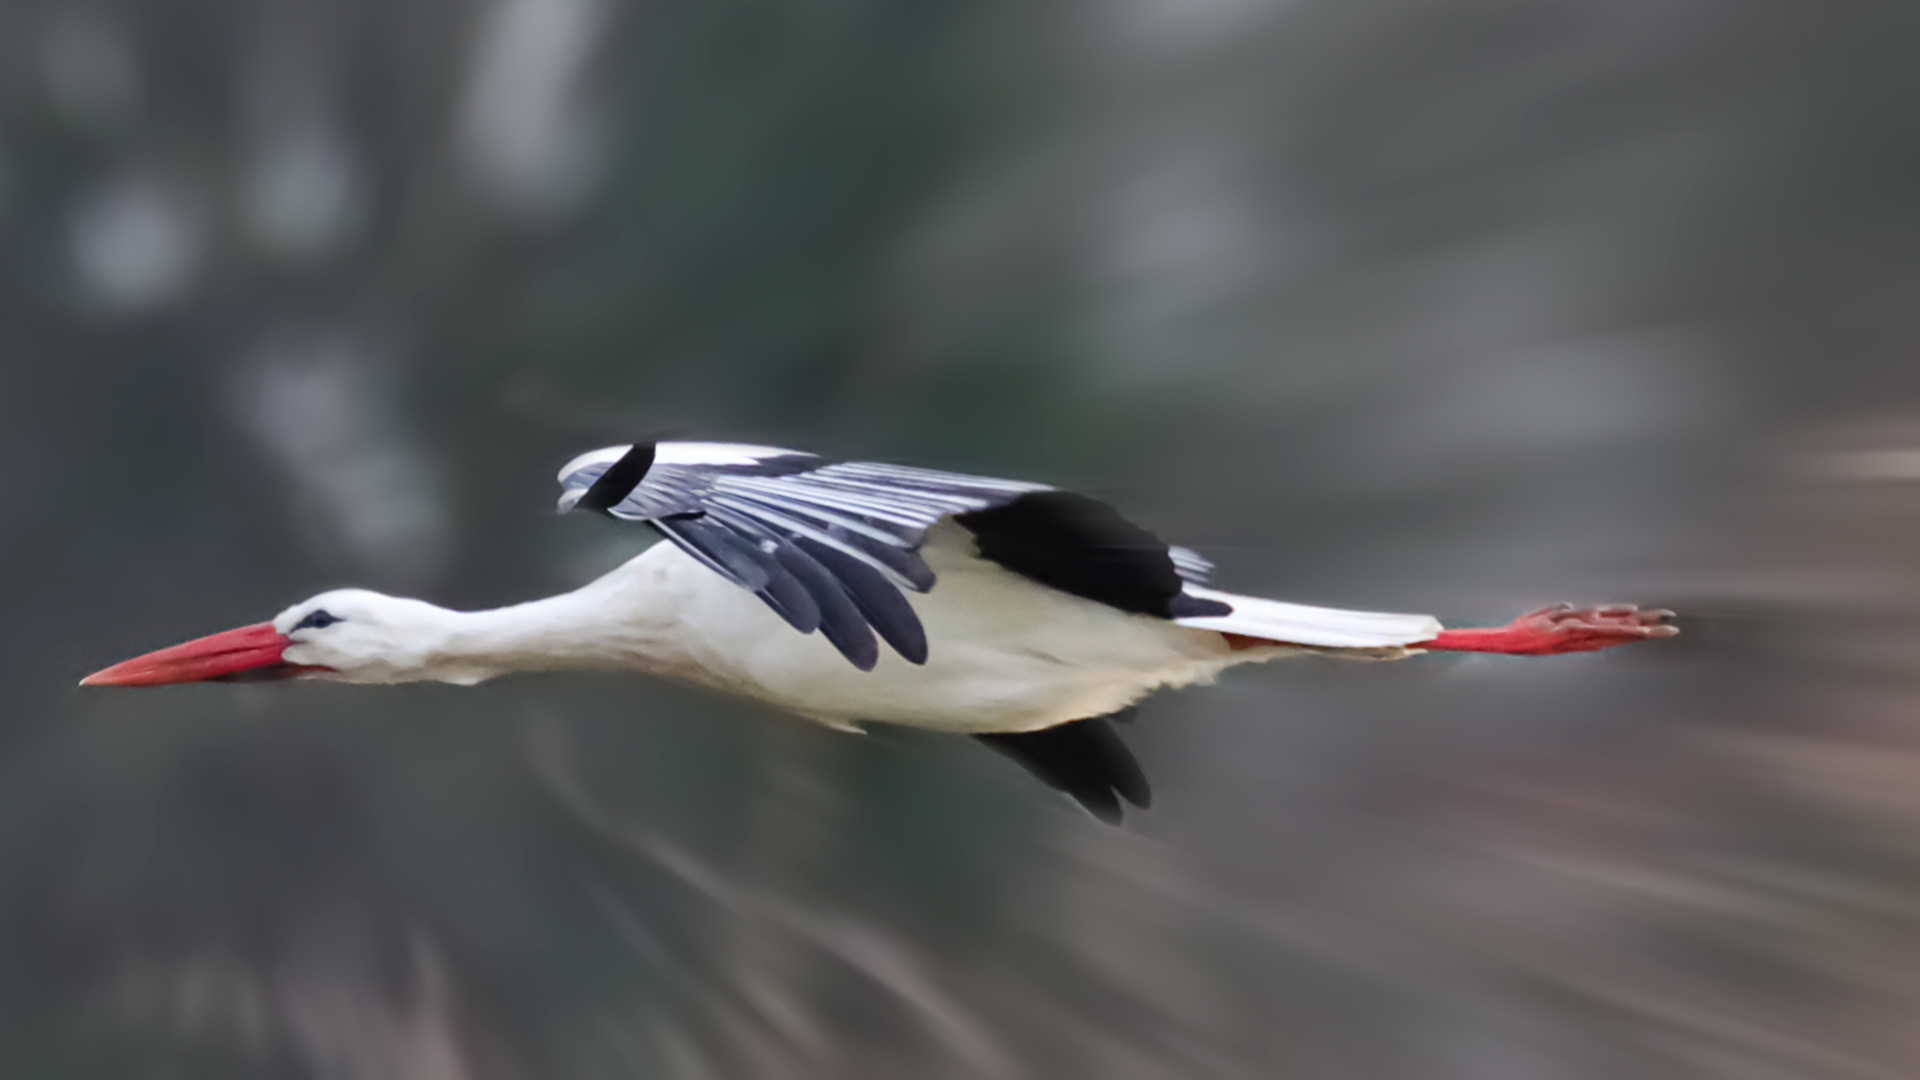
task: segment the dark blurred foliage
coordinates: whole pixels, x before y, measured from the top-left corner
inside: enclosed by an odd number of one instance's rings
[[[1915,733],[1920,341],[1920,20],[1911,4],[1680,0],[1201,0],[620,4],[605,0],[11,1],[0,5],[0,676],[0,1076],[395,1078],[782,1077],[1897,1078],[1920,1072],[1914,1033],[1920,742]],[[637,678],[528,677],[475,690],[278,685],[81,694],[73,681],[113,659],[271,614],[320,588],[349,582],[478,607],[571,588],[647,542],[631,528],[549,515],[552,470],[578,450],[663,432],[749,440],[1059,482],[1116,500],[1145,525],[1215,556],[1228,589],[1488,622],[1562,595],[1683,607],[1683,639],[1593,658],[1284,664],[1150,704],[1127,733],[1160,788],[1156,810],[1106,830],[972,743],[883,729],[862,740]]]

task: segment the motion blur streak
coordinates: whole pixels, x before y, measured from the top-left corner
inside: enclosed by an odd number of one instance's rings
[[[1920,884],[1920,363],[1920,25],[1897,0],[1792,5],[1684,0],[847,0],[834,4],[571,0],[20,0],[0,6],[0,991],[0,1076],[463,1080],[1330,1077],[1346,1080],[1892,1080],[1920,1075]],[[1157,780],[1155,810],[1105,830],[988,752],[888,729],[858,739],[639,679],[565,677],[372,693],[298,683],[75,696],[86,672],[354,579],[472,608],[561,591],[633,554],[637,532],[549,513],[551,472],[580,448],[674,434],[792,446],[1078,487],[1212,556],[1230,590],[1481,623],[1561,598],[1616,597],[1683,612],[1675,642],[1558,662],[1434,656],[1395,665],[1282,664],[1149,705],[1127,734]]]

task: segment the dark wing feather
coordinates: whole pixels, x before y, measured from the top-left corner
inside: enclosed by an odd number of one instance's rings
[[[696,517],[667,517],[649,522],[662,534],[722,576],[756,593],[765,590],[771,575],[766,563],[758,557],[758,553],[737,534]]]
[[[960,515],[955,519],[974,533],[981,556],[1053,588],[1130,612],[1169,618],[1230,613],[1229,605],[1186,595],[1181,570],[1164,542],[1102,502],[1070,492],[1048,490],[1025,493],[993,507]]]
[[[1151,805],[1151,789],[1140,766],[1109,721],[1106,717],[1079,720],[1031,732],[981,734],[974,737],[986,746],[1014,760],[1042,781],[1074,798],[1095,817],[1110,824],[1118,824],[1123,816],[1122,800],[1144,810]]]
[[[915,551],[868,541],[837,528],[828,529],[828,547],[878,571],[882,577],[917,592],[928,592],[936,582],[935,575]]]
[[[642,480],[653,464],[656,449],[654,444],[645,443],[634,446],[617,460],[599,470],[577,501],[576,506],[580,509],[603,512],[625,499]]]
[[[878,645],[869,622],[834,575],[811,554],[794,543],[781,542],[774,553],[781,565],[802,585],[817,607],[818,627],[825,638],[860,670],[871,671],[879,659]]]
[[[1071,492],[1049,491],[1025,494],[1002,505],[964,514],[956,519],[974,534],[982,557],[1062,591],[1134,613],[1164,615],[1172,598],[1180,594],[1183,585],[1163,541],[1128,521],[1106,504]]]
[[[769,559],[749,538],[709,518],[668,518],[652,523],[661,533],[710,567],[753,592],[801,633],[811,633],[820,626],[822,614],[810,591],[779,559]]]
[[[802,536],[794,544],[808,554],[840,584],[865,620],[902,657],[915,664],[924,664],[928,657],[928,644],[923,627],[902,593],[883,575],[868,564],[826,545]]]

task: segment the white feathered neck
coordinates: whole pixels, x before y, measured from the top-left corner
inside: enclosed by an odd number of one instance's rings
[[[274,623],[293,640],[283,657],[289,663],[324,668],[313,676],[336,681],[377,684],[428,681],[473,685],[508,673],[565,670],[647,670],[673,674],[684,664],[672,630],[672,614],[662,595],[618,571],[569,593],[505,607],[478,611],[457,611],[419,600],[350,589],[324,593],[284,611]],[[324,627],[298,628],[316,612],[324,612],[334,620]]]

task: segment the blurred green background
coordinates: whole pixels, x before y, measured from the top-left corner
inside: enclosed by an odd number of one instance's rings
[[[0,1077],[391,1078],[1303,1077],[1477,1080],[1906,1078],[1920,1072],[1919,735],[1920,547],[1920,12],[1894,0],[1809,4],[1714,0],[840,0],[809,4],[587,0],[0,0]],[[458,687],[207,686],[144,694],[76,691],[94,668],[350,583],[480,607],[566,590],[641,550],[645,530],[551,514],[554,469],[580,450],[665,432],[1049,481],[1113,499],[1144,525],[1213,556],[1230,590],[1486,623],[1559,598],[1681,607],[1680,641],[1557,661],[1428,657],[1393,665],[1294,661],[1151,702],[1126,734],[1157,784],[1157,808],[1109,830],[970,741],[879,729],[860,739],[640,678],[540,677]]]

